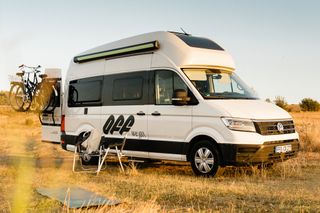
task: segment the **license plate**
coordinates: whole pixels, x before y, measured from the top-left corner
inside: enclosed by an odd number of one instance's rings
[[[291,152],[292,150],[292,146],[291,144],[287,144],[289,145],[277,146],[275,148],[275,153],[284,153]]]

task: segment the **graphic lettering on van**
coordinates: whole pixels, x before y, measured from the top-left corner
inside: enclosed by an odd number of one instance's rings
[[[145,138],[146,136],[144,132],[142,131],[131,131],[131,135],[135,137],[141,138]]]
[[[119,132],[120,136],[121,135],[125,132],[129,132],[135,121],[134,117],[135,116],[131,115],[125,120],[123,115],[120,115],[115,121],[115,117],[112,115],[110,115],[103,127],[103,132],[106,134],[112,134],[115,132]]]

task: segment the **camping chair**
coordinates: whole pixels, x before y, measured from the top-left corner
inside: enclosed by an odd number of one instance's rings
[[[109,153],[110,149],[114,149],[116,150],[116,154],[121,168],[122,172],[124,172],[124,169],[121,160],[122,157],[124,156],[122,152],[126,142],[127,134],[126,134],[123,139],[124,140],[117,142],[118,141],[113,142],[111,141],[107,141],[103,144],[108,148],[104,150],[104,154],[101,160],[98,165],[97,174],[98,175],[101,170],[105,160],[106,160],[106,158]],[[120,146],[120,150],[119,148]]]
[[[80,162],[81,168],[84,171],[91,172],[89,171],[94,172],[98,175],[103,168],[104,170],[103,166],[105,163],[107,156],[112,154],[116,154],[118,162],[119,162],[122,172],[124,172],[124,168],[122,164],[121,159],[124,155],[123,152],[122,152],[126,142],[127,134],[126,134],[122,140],[118,141],[112,141],[108,140],[104,142],[100,145],[99,150],[95,152],[89,154],[84,151],[83,152],[80,148],[81,144],[83,141],[77,144],[76,145],[74,152],[73,165],[73,172],[76,172],[76,159],[78,155],[78,157]],[[83,159],[87,157],[93,158],[98,158],[97,163],[97,168],[89,168],[83,165],[82,160]],[[115,149],[115,153],[111,151],[111,149]]]

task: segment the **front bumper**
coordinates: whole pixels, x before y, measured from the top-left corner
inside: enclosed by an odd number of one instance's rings
[[[264,163],[267,164],[276,162],[280,162],[296,157],[299,150],[299,139],[290,139],[292,140],[274,141],[270,141],[266,142],[261,145],[229,144],[221,144],[220,149],[222,153],[223,164],[224,166],[233,165],[252,165]],[[282,153],[275,153],[276,146],[283,146],[291,144],[292,150],[288,152]]]

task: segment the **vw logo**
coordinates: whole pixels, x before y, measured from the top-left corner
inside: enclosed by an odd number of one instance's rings
[[[277,123],[277,130],[281,133],[283,133],[284,129],[284,127],[282,123]]]

